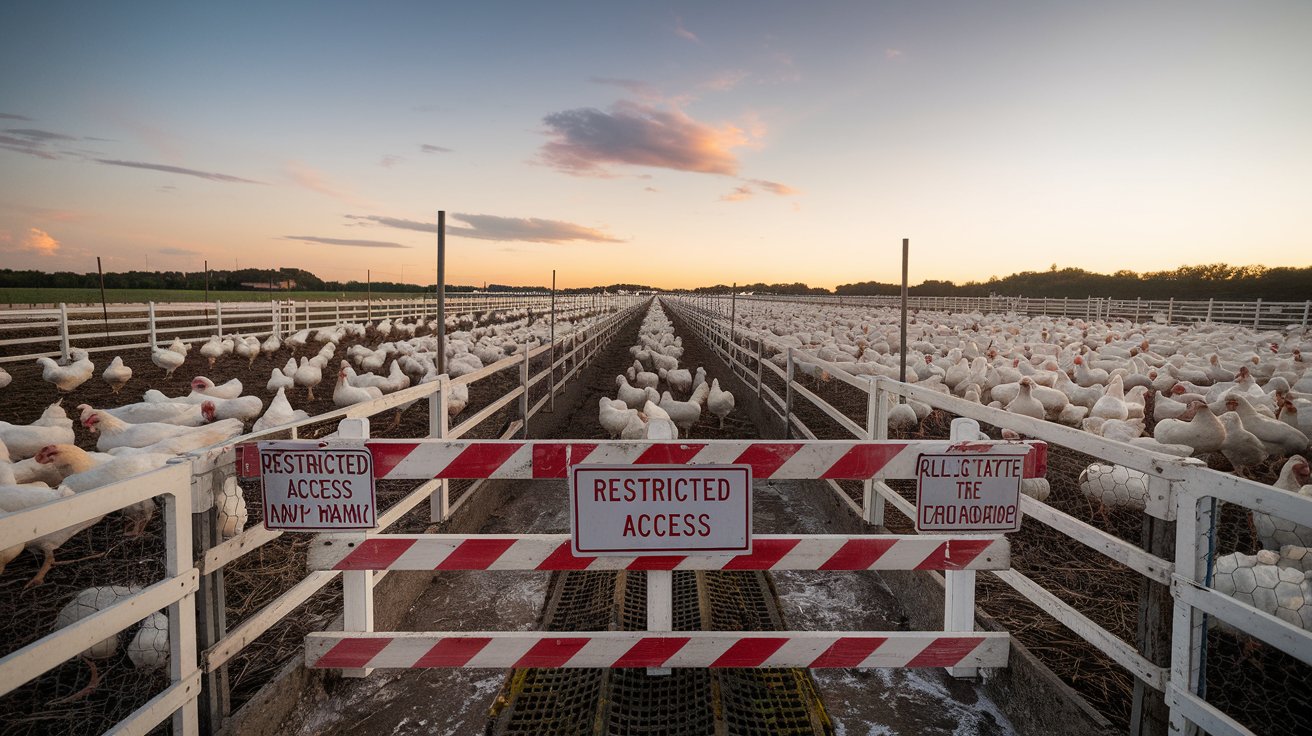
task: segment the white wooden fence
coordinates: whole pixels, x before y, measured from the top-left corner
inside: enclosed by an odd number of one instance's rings
[[[188,343],[200,342],[214,335],[284,336],[299,330],[385,319],[434,320],[437,307],[435,299],[403,300],[281,300],[266,302],[238,302],[154,303],[102,306],[73,306],[61,304],[53,308],[0,310],[0,363],[31,360],[40,357],[68,358],[70,349],[79,348],[93,353],[145,348],[177,338]],[[551,294],[448,294],[445,307],[448,319],[500,311],[527,310],[539,315],[551,310],[553,302]],[[584,313],[616,310],[638,298],[631,295],[591,294],[556,294],[554,301],[557,318],[570,319]]]
[[[216,674],[241,651],[288,616],[338,576],[338,571],[312,572],[228,631],[223,625],[222,568],[282,535],[257,524],[220,543],[193,545],[193,530],[213,529],[215,501],[224,491],[237,492],[238,447],[256,440],[297,434],[301,428],[331,420],[363,419],[427,397],[431,437],[460,438],[517,400],[520,417],[505,428],[502,438],[525,432],[529,419],[550,406],[556,396],[614,337],[619,328],[650,300],[631,296],[613,299],[606,309],[615,310],[550,343],[521,353],[462,376],[423,384],[299,422],[244,436],[190,454],[157,471],[0,518],[0,537],[6,545],[24,542],[156,496],[164,496],[167,578],[77,623],[42,638],[0,659],[0,696],[32,680],[108,636],[126,630],[158,609],[168,608],[170,653],[170,686],[117,725],[112,733],[143,734],[172,717],[174,733],[188,735],[217,730],[224,709],[215,690]],[[452,386],[478,382],[504,370],[517,370],[521,384],[448,430],[447,400]],[[427,499],[432,522],[443,521],[478,491],[478,483],[452,505],[446,481],[433,480],[422,483],[378,515],[379,530],[385,530]],[[361,595],[353,586],[365,585],[371,590],[387,573],[381,570],[366,581],[351,580],[346,592]],[[529,362],[547,355],[549,365],[530,375]],[[546,380],[549,385],[530,406],[530,391]],[[197,611],[197,593],[208,602]]]
[[[908,308],[950,312],[1013,313],[1028,316],[1047,316],[1088,319],[1122,319],[1145,323],[1157,319],[1173,324],[1212,322],[1247,325],[1264,329],[1283,329],[1291,325],[1305,328],[1312,324],[1312,300],[1285,302],[1258,299],[1250,301],[1151,299],[1071,298],[987,297],[932,297],[917,296],[908,298]],[[809,303],[833,306],[862,306],[900,308],[900,298],[895,296],[767,295],[740,295],[735,298],[740,313],[746,313],[755,306],[772,303]],[[681,294],[681,298],[688,299],[700,307],[728,314],[731,297],[727,295]]]
[[[198,589],[199,572],[193,563],[192,536],[193,498],[191,464],[183,459],[156,471],[0,517],[0,537],[6,545],[23,543],[158,496],[163,497],[166,553],[165,578],[101,610],[0,658],[0,696],[11,692],[108,637],[115,636],[159,610],[167,609],[169,645],[168,687],[144,704],[116,726],[117,733],[145,734],[171,718],[174,735],[190,736],[198,733],[197,699],[202,673],[197,664],[195,595]]]
[[[1215,614],[1239,631],[1258,638],[1312,665],[1312,634],[1203,586],[1217,551],[1208,545],[1214,507],[1208,511],[1205,502],[1216,499],[1258,509],[1312,527],[1312,499],[1212,470],[1199,461],[1160,454],[1061,425],[990,408],[954,396],[876,376],[856,376],[845,371],[842,364],[823,361],[806,352],[741,336],[714,300],[708,303],[695,295],[661,300],[689,325],[758,396],[765,409],[808,440],[817,436],[793,410],[799,396],[857,439],[882,439],[888,436],[887,418],[891,402],[915,400],[960,417],[967,417],[1146,474],[1146,515],[1160,522],[1178,522],[1177,546],[1159,546],[1147,551],[1034,498],[1022,496],[1022,510],[1028,521],[1044,524],[1072,541],[1131,569],[1136,575],[1124,581],[1128,589],[1139,589],[1141,577],[1168,588],[1175,603],[1170,665],[1155,663],[1141,652],[1141,643],[1132,644],[1104,628],[1034,580],[1014,569],[989,572],[1166,699],[1174,733],[1191,733],[1196,725],[1213,734],[1253,734],[1196,694],[1203,614]],[[830,377],[867,394],[867,423],[863,427],[795,380],[796,365],[803,362],[823,368]],[[879,478],[866,482],[863,502],[858,506],[835,482],[828,482],[840,501],[870,524],[883,525],[887,504],[913,521],[916,507]],[[1137,687],[1130,732],[1139,734],[1145,709],[1153,706]],[[1150,610],[1171,603],[1149,594],[1140,604]],[[772,372],[786,388],[782,397],[764,381]],[[785,368],[775,365],[768,357],[782,352],[788,356]],[[1155,537],[1169,538],[1159,523]]]

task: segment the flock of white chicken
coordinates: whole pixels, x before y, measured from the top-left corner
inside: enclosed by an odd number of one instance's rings
[[[695,372],[679,367],[684,351],[681,337],[675,335],[673,326],[660,305],[653,302],[640,327],[637,344],[629,348],[634,361],[625,373],[616,376],[617,394],[615,400],[604,396],[599,399],[599,422],[612,439],[640,439],[650,436],[652,420],[669,421],[683,437],[689,437],[704,408],[717,417],[722,429],[725,417],[734,410],[734,395],[720,388],[718,377],[707,384],[705,368],[699,366]],[[674,392],[689,397],[685,400],[674,399]]]
[[[275,367],[265,388],[273,395],[266,410],[262,397],[242,393],[245,387],[235,378],[218,385],[204,375],[194,378],[187,395],[170,397],[155,389],[145,390],[141,401],[106,409],[79,404],[77,421],[95,438],[95,452],[78,448],[72,419],[63,407],[63,398],[48,407],[39,419],[27,426],[0,422],[0,516],[110,484],[160,468],[178,455],[227,441],[249,430],[259,432],[310,418],[306,410],[293,408],[291,399],[303,395],[308,403],[344,339],[373,337],[381,341],[374,349],[358,342],[345,351],[337,371],[332,400],[338,408],[368,401],[413,385],[437,380],[435,335],[415,337],[422,326],[432,333],[438,325],[383,319],[374,324],[345,324],[286,336],[210,338],[196,350],[211,371],[221,361],[239,360],[249,368],[259,356],[287,348],[293,353],[284,367]],[[506,321],[476,327],[475,315],[455,315],[447,320],[446,373],[454,378],[546,343],[552,326],[520,309],[488,316]],[[102,521],[101,516],[28,542],[0,549],[0,572],[26,548],[41,555],[43,563],[24,589],[42,584],[55,561],[55,552],[78,533]],[[139,668],[159,668],[168,660],[167,624],[158,613],[144,622],[126,648],[130,659]],[[56,617],[55,628],[67,626],[139,590],[135,587],[110,585],[84,589],[73,596]],[[86,351],[74,350],[64,366],[49,358],[39,358],[43,379],[66,395],[94,377],[95,367]],[[228,539],[243,530],[249,516],[240,489],[233,484],[216,503],[222,536]],[[168,347],[151,349],[151,361],[168,376],[187,362],[192,347],[176,339]],[[157,509],[153,499],[124,509],[125,536],[140,536]],[[92,684],[69,700],[91,692],[99,678],[93,660],[110,656],[118,650],[119,635],[112,636],[82,653],[92,670]],[[116,395],[133,379],[134,369],[116,356],[101,376]],[[468,384],[452,386],[447,403],[449,416],[461,414],[468,401]],[[595,316],[585,315],[577,322],[557,321],[555,335],[572,340]],[[13,378],[0,369],[0,389],[7,387]],[[312,356],[295,357],[299,351],[313,351]]]
[[[1066,424],[1100,436],[1181,457],[1222,455],[1238,475],[1265,463],[1282,470],[1276,488],[1312,497],[1306,454],[1312,429],[1312,375],[1302,353],[1312,347],[1312,336],[1306,329],[1260,330],[1229,324],[1176,325],[1009,315],[960,314],[920,311],[908,324],[907,380],[920,386],[1032,419]],[[783,367],[791,346],[796,370],[822,381],[830,378],[825,364],[806,362],[808,353],[853,375],[899,377],[900,313],[890,309],[858,310],[812,305],[755,305],[740,317],[740,335],[764,340],[771,361]],[[1264,552],[1255,556],[1236,553],[1218,558],[1216,587],[1301,626],[1312,626],[1312,580],[1311,529],[1259,512],[1252,512],[1253,525]],[[1103,510],[1110,506],[1144,510],[1148,494],[1147,475],[1122,466],[1096,463],[1086,467],[1079,477],[1079,489]],[[889,429],[912,429],[931,412],[930,406],[913,400],[890,408]]]

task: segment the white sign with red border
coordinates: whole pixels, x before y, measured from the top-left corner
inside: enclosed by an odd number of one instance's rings
[[[1023,448],[1015,454],[941,453],[920,455],[917,462],[918,483],[916,529],[921,532],[1016,532],[1021,527],[1020,488],[1027,449]]]
[[[264,502],[264,525],[269,530],[300,531],[362,530],[376,528],[376,498],[372,454],[364,448],[319,448],[315,442],[259,442],[259,460]]]
[[[739,555],[751,553],[752,540],[751,507],[751,465],[577,465],[570,467],[570,507],[572,552],[577,556]]]

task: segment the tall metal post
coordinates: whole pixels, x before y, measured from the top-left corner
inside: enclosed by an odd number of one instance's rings
[[[69,333],[67,309],[66,303],[59,303],[60,323],[61,360],[66,363],[71,359],[70,337]]]
[[[371,270],[367,270],[367,320],[372,321],[372,307],[371,284]]]
[[[549,386],[550,394],[548,402],[548,411],[554,413],[554,400],[556,392],[555,363],[556,350],[555,343],[556,299],[556,270],[552,269],[550,311],[549,340],[550,341],[548,371],[549,369]]]
[[[437,308],[437,370],[438,374],[444,374],[446,360],[445,353],[446,341],[445,306],[445,211],[438,211],[437,240],[437,282],[436,286]]]
[[[902,241],[902,268],[901,301],[900,344],[900,365],[899,380],[905,384],[907,376],[907,335],[908,285],[909,239],[905,238]]]
[[[101,259],[98,255],[97,260],[97,265],[99,277],[100,289],[102,300],[102,314],[104,321],[105,335],[108,340],[109,335],[109,328],[104,280],[103,270],[101,264]]]
[[[155,314],[155,303],[152,301],[148,303],[148,326],[150,342],[152,348],[157,347],[156,317]]]
[[[205,295],[204,300],[206,305],[205,309],[206,319],[208,322],[208,305],[210,300],[209,293],[209,276],[208,261],[204,260],[205,278]],[[98,259],[98,266],[99,264],[99,257]]]
[[[735,334],[736,316],[736,282],[734,282],[731,294],[731,307],[729,337],[731,346],[736,346]],[[730,367],[733,368],[732,360],[736,358],[736,354],[731,347],[730,358]]]

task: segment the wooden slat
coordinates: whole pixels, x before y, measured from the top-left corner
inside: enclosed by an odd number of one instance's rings
[[[1312,633],[1265,612],[1245,604],[1225,594],[1178,575],[1174,575],[1171,584],[1172,593],[1178,600],[1203,612],[1214,616],[1240,630],[1265,642],[1280,651],[1302,660],[1305,664],[1312,664]]]
[[[1169,584],[1174,570],[1174,564],[1149,553],[1135,545],[1131,544],[1033,498],[1023,495],[1020,500],[1023,514],[1056,530],[1068,537],[1114,560],[1159,583]]]
[[[1151,687],[1159,691],[1164,690],[1167,678],[1166,669],[1155,665],[1140,655],[1135,648],[1104,629],[1070,605],[1042,587],[1033,580],[1014,570],[1004,570],[991,572],[1045,612]]]
[[[105,736],[145,736],[170,717],[177,710],[196,698],[200,690],[202,672],[197,668],[180,681],[174,683],[105,732]]]
[[[143,500],[170,493],[185,493],[190,498],[191,475],[189,463],[167,465],[144,474],[19,511],[0,518],[0,537],[6,545],[29,541],[113,512]]]
[[[312,572],[291,588],[257,611],[236,627],[202,655],[202,666],[206,672],[213,672],[320,590],[340,573],[319,571]]]
[[[6,694],[82,652],[96,643],[129,627],[197,590],[199,577],[198,570],[191,569],[173,578],[161,581],[146,587],[139,593],[124,598],[113,605],[43,637],[0,659],[0,695]]]
[[[813,405],[831,419],[845,428],[855,437],[863,438],[866,433],[864,428],[857,424],[838,410],[817,395],[795,381],[793,385],[796,392],[811,401]]]

